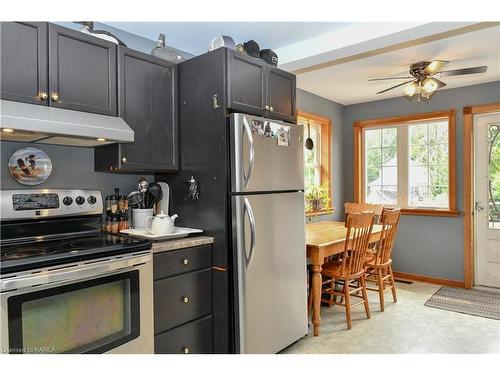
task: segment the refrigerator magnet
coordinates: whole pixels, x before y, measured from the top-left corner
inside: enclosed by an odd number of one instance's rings
[[[277,141],[279,146],[289,146],[290,134],[290,127],[288,126],[281,126],[278,131],[278,139]]]

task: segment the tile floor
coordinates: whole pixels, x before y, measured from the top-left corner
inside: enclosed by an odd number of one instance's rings
[[[322,307],[322,321],[320,337],[313,337],[311,324],[309,328],[309,335],[305,337],[281,352],[287,354],[340,354],[371,353],[375,354],[408,353],[500,353],[500,321],[431,308],[423,305],[440,286],[419,283],[407,284],[397,283],[398,302],[393,304],[391,293],[386,293],[385,311],[381,312],[379,308],[378,295],[374,292],[369,292],[371,318],[367,320],[362,305],[355,307],[352,314],[352,330],[347,330],[344,310],[341,306]]]

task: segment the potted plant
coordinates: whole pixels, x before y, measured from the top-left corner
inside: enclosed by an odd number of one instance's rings
[[[325,207],[327,207],[330,199],[329,196],[329,184],[327,183],[320,186],[318,185],[310,185],[306,190],[305,198],[306,204],[306,211],[316,211],[320,210]]]

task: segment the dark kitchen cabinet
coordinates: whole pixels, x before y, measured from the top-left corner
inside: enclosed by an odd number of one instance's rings
[[[227,107],[233,111],[263,116],[270,118],[292,122],[296,121],[295,115],[296,101],[296,79],[295,75],[272,66],[259,59],[244,55],[232,50],[227,49]]]
[[[49,98],[51,106],[66,109],[83,111],[107,115],[117,116],[117,69],[116,65],[117,47],[114,43],[77,31],[56,25],[50,23],[48,40],[49,46],[49,83],[50,89]]]
[[[213,329],[212,260],[212,245],[203,245],[176,250],[155,253],[153,257],[154,313],[155,353],[190,354],[188,353],[204,354],[213,353]]]
[[[227,77],[228,91],[228,106],[233,110],[262,116],[265,115],[266,97],[265,81],[266,75],[265,63],[257,59],[236,52],[228,51],[227,62],[228,79]]]
[[[136,51],[123,47],[118,47],[118,92],[119,114],[134,131],[134,142],[130,143],[101,146],[95,149],[95,171],[140,172],[150,172],[173,171],[177,170],[178,159],[177,140],[177,69],[176,65],[167,61]]]
[[[0,66],[1,88],[1,98],[7,100],[18,101],[28,103],[44,105],[48,105],[48,59],[47,36],[48,24],[40,22],[1,22],[0,35],[1,59]]]
[[[271,66],[267,66],[267,102],[269,106],[270,117],[281,120],[292,122],[296,121],[295,115],[296,101],[296,79],[295,75],[280,69]]]

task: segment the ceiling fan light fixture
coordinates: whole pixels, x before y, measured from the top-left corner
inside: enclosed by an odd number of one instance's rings
[[[403,90],[404,90],[405,95],[411,97],[416,94],[417,89],[417,85],[414,83],[416,82],[411,82],[410,84],[406,85],[405,86]]]
[[[422,87],[424,91],[430,94],[432,94],[438,87],[438,83],[433,79],[429,77],[422,82]]]

